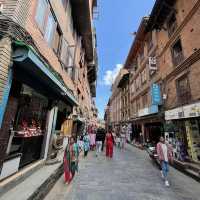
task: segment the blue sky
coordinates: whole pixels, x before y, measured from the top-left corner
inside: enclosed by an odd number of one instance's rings
[[[103,119],[104,111],[105,107],[108,101],[109,97],[111,93],[111,83],[114,77],[115,77],[121,66],[125,61],[134,38],[130,33],[137,31],[137,29],[143,16],[149,15],[155,1],[153,0],[99,0],[99,19],[95,21],[97,32],[98,55],[99,63],[97,90],[96,104],[99,110],[99,117]]]

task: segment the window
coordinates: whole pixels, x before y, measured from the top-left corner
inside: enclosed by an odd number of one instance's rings
[[[81,50],[80,57],[80,61],[79,62],[80,68],[83,68],[84,64],[84,54]]]
[[[184,76],[177,80],[177,90],[178,104],[182,104],[181,105],[189,103],[189,102],[191,99],[191,95],[189,81],[187,75]]]
[[[58,26],[57,26],[54,36],[53,45],[53,49],[58,56],[60,52],[61,38],[62,35],[60,30]]]
[[[68,64],[68,45],[67,41],[63,38],[62,40],[61,51],[60,57],[61,61],[64,65],[66,68]]]
[[[147,81],[147,68],[146,68],[142,71],[141,76],[141,82],[144,83]]]
[[[132,66],[135,71],[136,71],[138,67],[137,58],[133,60]]]
[[[183,60],[184,58],[182,49],[181,40],[179,39],[172,47],[172,56],[173,64],[176,66],[180,64]]]
[[[46,0],[38,0],[38,3],[36,13],[35,19],[39,27],[43,32],[45,28],[45,20],[47,8],[48,6]]]
[[[147,108],[148,106],[148,93],[146,93],[142,96],[143,108]]]
[[[138,90],[140,86],[141,79],[140,78],[140,73],[136,79],[136,90]]]
[[[51,12],[49,12],[48,18],[46,26],[45,33],[44,37],[50,46],[52,45],[52,42],[54,34],[56,27],[56,22]]]
[[[140,63],[144,58],[144,43],[141,47],[140,51],[139,55],[140,53]]]
[[[175,13],[173,13],[169,19],[167,23],[167,27],[169,36],[171,36],[173,34],[177,27],[177,23]]]
[[[140,99],[137,99],[136,102],[136,110],[139,111],[140,109]]]
[[[148,52],[152,49],[153,45],[153,43],[152,32],[149,32],[149,35],[147,37],[147,48]]]

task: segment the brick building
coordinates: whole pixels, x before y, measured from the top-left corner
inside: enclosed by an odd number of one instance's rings
[[[157,30],[158,34],[158,66],[161,76],[161,82],[163,98],[163,105],[165,112],[166,127],[165,128],[166,136],[167,134],[175,147],[177,141],[182,142],[185,149],[182,153],[183,157],[179,153],[175,151],[175,156],[181,160],[190,159],[196,161],[200,161],[200,112],[199,114],[200,106],[200,89],[199,87],[200,83],[199,79],[200,69],[200,50],[199,52],[200,42],[199,36],[200,32],[199,22],[200,12],[200,0],[195,0],[189,1],[183,0],[171,1],[169,0],[165,2],[157,1],[152,11],[147,29],[148,31]]]
[[[179,0],[175,1],[167,0],[165,1],[157,0],[149,17],[144,17],[141,22],[130,50],[124,66],[130,73],[129,77],[130,91],[130,116],[133,127],[133,138],[138,141],[149,142],[156,143],[161,135],[165,135],[168,140],[173,143],[175,155],[179,159],[190,159],[195,161],[199,161],[200,150],[199,146],[200,142],[200,134],[199,111],[200,107],[199,100],[200,94],[198,77],[200,73],[199,62],[199,51],[200,41],[198,37],[200,31],[198,21],[200,10],[200,1],[187,1]],[[180,158],[180,153],[176,152],[177,145],[181,143],[185,147],[184,158]]]
[[[144,17],[141,22],[139,27],[136,33],[135,37],[124,66],[126,68],[130,71],[130,82],[129,80],[130,88],[130,120],[132,124],[132,138],[139,142],[142,138],[146,141],[157,142],[159,137],[163,132],[162,106],[161,108],[162,101],[160,97],[156,100],[157,96],[153,95],[153,91],[155,92],[159,92],[161,81],[161,75],[158,69],[158,65],[156,60],[158,52],[158,40],[157,42],[158,33],[154,30],[147,32],[145,31],[149,21],[149,17]]]
[[[98,5],[96,0],[77,1],[69,0],[54,1],[40,0],[34,1],[16,0],[12,1],[6,0],[1,0],[0,29],[0,102],[0,149],[1,147],[0,159],[1,179],[8,175],[5,167],[5,163],[13,159],[16,166],[11,173],[36,160],[47,158],[49,146],[52,140],[52,135],[63,133],[61,127],[64,120],[67,121],[65,126],[66,134],[75,134],[82,131],[84,124],[89,124],[92,119],[97,116],[97,110],[94,109],[94,98],[96,95],[96,84],[97,70],[96,35],[93,23],[93,9]]]

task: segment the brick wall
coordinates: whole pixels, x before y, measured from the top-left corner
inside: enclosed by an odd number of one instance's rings
[[[191,103],[199,100],[200,98],[199,82],[198,77],[200,73],[199,61],[200,57],[197,52],[200,46],[200,42],[199,38],[200,32],[199,20],[200,16],[200,1],[196,0],[189,1],[185,0],[179,0],[175,6],[177,11],[176,15],[178,27],[174,34],[170,37],[168,36],[168,32],[164,30],[158,32],[158,45],[159,43],[158,49],[160,57],[159,58],[159,69],[162,79],[166,80],[165,84],[166,84],[165,92],[168,96],[165,107],[166,109],[170,109],[179,106],[178,102],[176,84],[176,80],[186,73],[188,74],[188,79],[190,83],[191,97]],[[171,47],[178,38],[180,38],[182,46],[184,58],[183,62],[178,66],[173,66],[172,60]]]

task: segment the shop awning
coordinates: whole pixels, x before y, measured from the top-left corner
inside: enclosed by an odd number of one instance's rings
[[[61,78],[60,77],[60,81],[59,78],[55,71],[46,63],[45,62],[40,56],[37,52],[35,52],[33,48],[21,42],[15,42],[14,45],[13,60],[15,65],[24,71],[25,71],[29,74],[34,78],[34,77],[38,80],[48,88],[59,97],[59,100],[63,100],[63,101],[71,104],[72,105],[78,105],[78,103],[73,94],[64,84]]]

